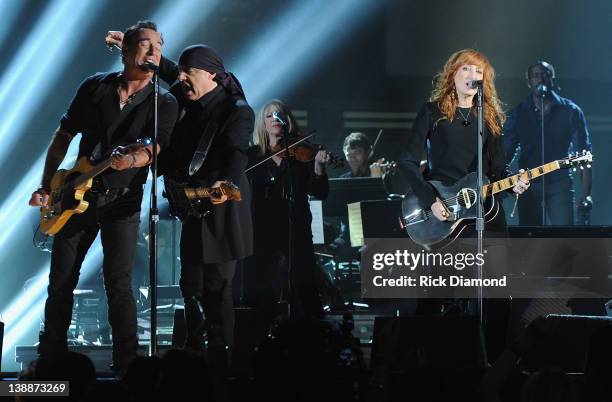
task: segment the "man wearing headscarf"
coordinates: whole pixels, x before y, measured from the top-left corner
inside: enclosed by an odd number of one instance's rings
[[[203,334],[207,334],[209,359],[224,359],[226,347],[232,347],[234,320],[232,293],[232,281],[237,261],[252,254],[252,227],[250,211],[250,190],[244,170],[248,161],[246,154],[254,123],[254,113],[247,103],[240,84],[232,73],[226,72],[223,62],[215,50],[205,45],[192,45],[183,50],[178,65],[165,58],[160,63],[160,77],[169,84],[178,80],[169,91],[176,96],[179,103],[179,118],[172,136],[170,150],[160,162],[160,172],[165,175],[167,192],[169,179],[185,182],[198,187],[219,187],[222,182],[230,181],[241,189],[242,201],[228,200],[226,195],[213,198],[206,208],[209,212],[204,216],[190,213],[181,217],[183,221],[180,246],[181,266],[180,288],[185,301],[186,337],[185,347],[196,350],[203,350]]]

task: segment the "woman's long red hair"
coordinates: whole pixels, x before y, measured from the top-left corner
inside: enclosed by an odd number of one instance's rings
[[[455,75],[458,69],[465,65],[475,65],[483,68],[483,84],[484,120],[489,130],[495,135],[500,135],[502,132],[502,126],[506,119],[504,112],[495,87],[495,72],[489,61],[485,55],[473,49],[464,49],[452,54],[445,64],[443,71],[436,76],[435,87],[430,97],[430,102],[436,102],[444,118],[450,121],[454,118],[458,104],[454,80]],[[476,96],[473,100],[473,105],[476,106]]]

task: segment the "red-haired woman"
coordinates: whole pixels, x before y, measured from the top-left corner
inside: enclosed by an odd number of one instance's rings
[[[472,80],[483,80],[483,100],[485,131],[484,148],[484,171],[490,181],[502,179],[507,175],[501,134],[505,116],[494,84],[495,72],[486,56],[474,49],[465,49],[452,54],[447,61],[442,72],[438,75],[435,87],[428,102],[423,105],[417,116],[406,152],[400,162],[407,179],[417,197],[422,208],[431,210],[438,220],[448,220],[450,216],[433,189],[426,180],[437,180],[448,184],[452,184],[467,174],[477,170],[477,129],[476,90],[469,85]],[[502,210],[487,226],[488,230],[505,232],[505,218]],[[425,178],[419,169],[419,165],[424,150],[427,150],[429,169]],[[528,188],[529,183],[521,181],[512,189],[519,195]]]
[[[477,171],[477,92],[469,83],[474,80],[482,80],[485,134],[483,156],[484,172],[490,181],[500,180],[507,176],[505,159],[503,150],[502,127],[505,117],[494,83],[495,72],[486,56],[474,49],[465,49],[452,54],[437,78],[435,86],[428,102],[424,103],[416,118],[406,151],[399,162],[405,177],[418,199],[421,208],[430,209],[439,221],[451,219],[448,210],[443,206],[434,189],[426,180],[435,180],[450,185],[469,173]],[[485,224],[487,237],[505,237],[506,231],[505,215],[498,202],[500,209],[494,218]],[[504,272],[507,256],[506,248],[502,246],[490,251],[487,255],[486,264],[495,272]],[[442,299],[418,303],[417,314],[440,314]],[[474,304],[465,299],[460,299],[456,301],[467,302],[469,307],[451,304],[449,312],[458,307],[467,313],[475,311]],[[530,184],[519,180],[512,190],[518,194],[523,193]],[[423,174],[419,168],[424,150],[427,154],[428,168]],[[474,235],[473,226],[469,226],[471,230],[462,232],[462,236]]]

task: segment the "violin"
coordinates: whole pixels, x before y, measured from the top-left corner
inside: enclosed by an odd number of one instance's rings
[[[371,173],[371,177],[381,177],[387,174],[394,174],[397,172],[398,168],[397,162],[393,161],[385,161],[384,157],[369,165]]]
[[[280,139],[276,146],[272,148],[273,156],[278,156],[284,159],[288,156],[291,157],[300,162],[310,162],[314,160],[316,155],[319,151],[324,150],[324,147],[320,144],[315,144],[308,141],[308,139],[314,135],[310,134],[306,136],[299,136],[291,139],[287,151],[284,146],[284,142]],[[328,163],[334,168],[343,168],[345,165],[345,160],[338,158],[331,153],[329,153],[329,159]]]

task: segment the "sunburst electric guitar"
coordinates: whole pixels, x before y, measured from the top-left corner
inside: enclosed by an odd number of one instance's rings
[[[241,201],[242,197],[240,189],[230,181],[223,181],[219,187],[207,187],[195,186],[187,181],[179,179],[177,175],[168,173],[164,175],[164,185],[165,189],[164,194],[168,199],[170,206],[170,213],[181,221],[191,216],[201,218],[208,215],[211,211],[211,198],[219,198],[224,195],[228,196],[228,201]]]
[[[428,249],[435,248],[440,248],[455,240],[467,225],[474,224],[478,213],[476,204],[477,190],[477,180],[476,173],[470,173],[459,180],[451,186],[447,186],[438,181],[429,181],[449,211],[451,216],[449,220],[443,221],[438,220],[430,209],[422,209],[419,205],[417,197],[413,194],[405,197],[402,202],[402,225],[407,233],[414,242]],[[499,211],[499,205],[493,195],[511,188],[517,183],[520,177],[533,179],[563,168],[590,168],[594,156],[589,152],[585,151],[563,158],[492,183],[485,184],[482,188],[482,197],[491,199],[484,208],[485,222],[492,220]]]
[[[148,139],[144,139],[137,143],[116,148],[109,157],[94,165],[86,155],[80,158],[72,169],[58,169],[51,180],[51,190],[48,204],[40,209],[40,230],[47,235],[56,235],[72,216],[86,211],[89,204],[84,198],[86,193],[92,188],[94,178],[111,167],[112,158],[117,155],[127,155],[137,152],[146,146]]]

